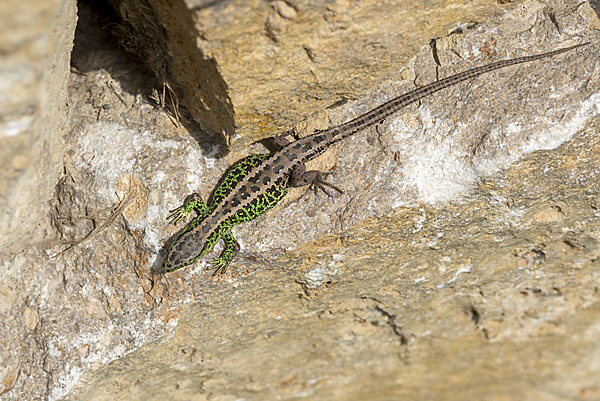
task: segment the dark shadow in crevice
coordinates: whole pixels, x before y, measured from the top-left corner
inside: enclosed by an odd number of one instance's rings
[[[115,32],[120,38],[124,48],[142,59],[154,72],[162,84],[167,85],[177,97],[179,106],[184,106],[207,133],[215,137],[232,138],[235,133],[235,126],[233,106],[228,94],[229,88],[220,73],[215,58],[205,57],[196,42],[203,37],[197,29],[191,12],[183,0],[109,0],[121,18],[120,29]],[[190,130],[191,135],[197,134]]]
[[[162,32],[163,37],[152,40],[151,32],[136,36],[143,21],[136,21],[137,25],[123,22],[113,6],[106,0],[78,0],[78,20],[71,60],[71,65],[75,72],[84,74],[104,69],[119,83],[122,90],[134,95],[140,95],[147,103],[156,105],[156,101],[150,98],[154,89],[160,94],[166,93],[165,106],[173,117],[177,113],[180,122],[198,143],[203,152],[212,156],[216,145],[220,156],[228,152],[225,140],[225,135],[232,137],[234,127],[232,107],[227,94],[227,86],[218,72],[218,68],[214,59],[205,59],[201,52],[195,45],[189,32],[197,32],[193,26],[188,10],[179,10],[184,16],[178,16],[176,21],[170,20],[172,30],[178,31],[181,36],[190,36],[185,41],[187,45],[176,54],[168,51],[166,41],[171,39],[168,32]],[[191,76],[196,85],[181,84],[182,74],[189,81]],[[172,78],[170,72],[174,64],[181,77]],[[168,2],[180,8],[186,6],[179,0]],[[135,6],[145,4],[146,8],[151,9],[146,1],[131,2]],[[161,23],[153,20],[153,26],[160,30]],[[153,60],[145,56],[144,51],[154,54]],[[173,89],[173,95],[169,95],[165,84]],[[188,70],[183,70],[182,65],[191,62]],[[187,109],[188,104],[196,108],[194,113]],[[206,129],[195,120],[207,122]],[[150,41],[156,42],[154,46],[145,46]],[[185,58],[185,61],[174,60],[175,57]],[[204,75],[196,80],[193,74]],[[175,102],[171,99],[177,99],[177,107],[172,107]],[[225,99],[223,104],[219,103],[220,99]]]
[[[119,19],[114,10],[106,1],[98,0],[78,0],[78,21],[75,33],[74,44],[71,56],[71,67],[78,73],[88,73],[100,70],[106,70],[112,77],[119,82],[123,90],[132,94],[140,94],[148,99],[153,88],[158,88],[159,83],[153,72],[149,70],[143,62],[120,47],[119,38],[113,34],[113,30],[119,28]]]

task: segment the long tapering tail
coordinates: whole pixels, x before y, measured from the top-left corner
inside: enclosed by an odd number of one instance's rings
[[[331,145],[355,133],[381,121],[404,107],[425,97],[433,93],[474,77],[499,69],[514,65],[551,57],[589,44],[589,42],[584,43],[544,53],[495,62],[490,64],[475,68],[450,76],[438,81],[417,89],[393,99],[387,102],[365,114],[339,126],[319,133],[328,137]]]

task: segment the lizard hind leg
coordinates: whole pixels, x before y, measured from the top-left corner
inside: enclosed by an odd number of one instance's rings
[[[174,209],[169,211],[170,215],[166,218],[169,220],[169,224],[176,224],[186,219],[192,211],[196,211],[199,216],[205,214],[207,210],[206,204],[204,203],[199,194],[194,193],[187,196],[182,205]]]
[[[323,179],[321,171],[314,170],[306,171],[306,168],[304,164],[299,164],[293,171],[291,177],[291,185],[295,187],[308,185],[312,185],[316,194],[317,189],[321,189],[327,196],[332,197],[332,195],[327,191],[326,187],[333,189],[342,195],[345,192],[333,184],[327,182]]]
[[[224,274],[227,268],[230,263],[235,257],[240,250],[240,246],[233,236],[230,231],[221,237],[225,243],[225,248],[219,257],[213,261],[209,262],[209,264],[214,265],[209,269],[215,269],[213,276],[219,274]]]
[[[289,136],[293,136],[296,140],[297,138],[297,132],[295,127],[277,136],[270,138],[271,142],[279,149],[283,148],[291,143],[286,137]]]

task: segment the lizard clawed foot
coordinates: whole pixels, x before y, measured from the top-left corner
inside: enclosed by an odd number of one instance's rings
[[[184,211],[185,207],[183,205],[171,210],[169,210],[169,214],[170,213],[167,217],[168,221],[169,220],[168,224],[172,224],[176,225],[186,217],[186,213]]]
[[[202,214],[206,210],[206,206],[199,195],[195,193],[187,196],[183,204],[175,209],[169,210],[170,215],[166,217],[169,221],[169,224],[177,224],[187,218],[188,215],[194,210],[196,210],[198,214]]]
[[[220,274],[224,274],[228,266],[240,250],[240,246],[231,233],[230,232],[222,236],[225,243],[225,248],[220,256],[214,260],[208,263],[213,266],[209,268],[210,270],[215,269],[213,276]]]
[[[213,270],[214,268],[214,271],[212,275],[215,276],[218,274],[223,274],[226,272],[229,262],[225,262],[220,259],[222,258],[218,258],[214,260],[207,263],[211,265],[213,265],[207,269],[209,270]]]
[[[325,187],[328,187],[335,190],[336,191],[340,194],[344,194],[344,191],[340,189],[334,185],[325,181],[322,176],[321,172],[317,172],[312,183],[315,194],[317,194],[317,189],[321,189],[325,194],[331,198],[333,198],[333,196],[327,191]]]

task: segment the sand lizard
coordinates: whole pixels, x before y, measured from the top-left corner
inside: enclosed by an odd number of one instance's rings
[[[170,240],[162,267],[164,272],[171,272],[198,261],[215,245],[219,238],[224,240],[225,248],[220,256],[210,263],[214,265],[215,274],[224,272],[240,248],[232,233],[234,225],[250,221],[262,215],[275,206],[287,194],[289,186],[315,185],[329,195],[325,187],[344,193],[340,189],[324,181],[319,171],[306,171],[305,163],[320,155],[334,144],[360,131],[381,121],[406,106],[440,90],[485,73],[513,65],[550,57],[589,44],[585,43],[550,52],[500,61],[459,73],[427,85],[395,98],[350,121],[323,131],[319,131],[290,143],[286,138],[293,130],[272,139],[280,149],[273,154],[256,154],[245,157],[230,168],[215,191],[208,207],[196,193],[189,195],[181,206],[171,211],[171,223],[176,224],[186,219],[193,210],[198,214]]]

